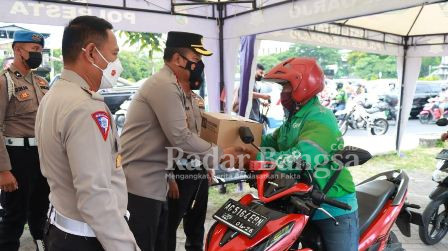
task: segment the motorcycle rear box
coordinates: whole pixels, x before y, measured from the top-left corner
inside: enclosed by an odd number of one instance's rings
[[[231,146],[248,146],[243,142],[242,142],[239,136],[239,127],[244,126],[249,127],[254,137],[254,144],[258,146],[261,144],[262,126],[260,123],[251,120],[240,116],[226,114],[222,113],[210,112],[205,112],[202,116],[201,132],[200,134],[201,138],[211,143],[213,143],[223,148]]]

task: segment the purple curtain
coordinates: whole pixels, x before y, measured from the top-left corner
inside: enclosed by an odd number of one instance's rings
[[[240,77],[239,100],[239,115],[245,116],[249,95],[249,85],[251,80],[252,82],[251,76],[252,66],[254,58],[254,50],[256,35],[251,35],[249,36],[245,36],[241,38],[240,57]]]

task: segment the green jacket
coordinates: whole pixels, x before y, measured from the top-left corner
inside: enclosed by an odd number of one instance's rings
[[[339,90],[335,98],[335,100],[336,100],[338,104],[345,104],[347,99],[347,95],[345,91],[342,89],[340,90]]]
[[[273,148],[270,150],[265,148],[262,153],[258,154],[257,159],[263,159],[263,154],[267,160],[276,160],[278,171],[288,173],[300,172],[292,167],[294,159],[292,156],[300,156],[308,163],[311,170],[314,174],[314,180],[322,190],[338,166],[334,163],[329,161],[334,153],[343,148],[344,144],[342,136],[338,128],[337,122],[332,112],[321,105],[317,97],[314,97],[280,127],[270,134],[263,137],[261,146]],[[355,187],[352,176],[348,170],[344,168],[335,183],[327,194],[330,197],[335,198],[344,196],[355,192]]]

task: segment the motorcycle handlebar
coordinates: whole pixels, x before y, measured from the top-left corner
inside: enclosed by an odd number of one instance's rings
[[[352,209],[350,205],[347,204],[333,199],[327,198],[327,196],[320,191],[316,190],[314,190],[311,195],[313,199],[317,201],[320,204],[325,203],[345,210],[350,210]]]
[[[347,210],[351,210],[352,208],[351,206],[345,203],[335,200],[327,198],[326,198],[322,201],[325,203],[342,209]]]

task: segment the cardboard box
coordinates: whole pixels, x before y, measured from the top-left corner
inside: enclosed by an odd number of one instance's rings
[[[201,132],[200,134],[201,138],[207,141],[215,144],[223,148],[231,146],[248,146],[243,142],[242,142],[239,136],[239,129],[242,125],[250,128],[254,137],[254,144],[258,146],[261,144],[262,128],[262,124],[240,116],[232,115],[222,113],[206,112],[202,116]]]

